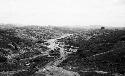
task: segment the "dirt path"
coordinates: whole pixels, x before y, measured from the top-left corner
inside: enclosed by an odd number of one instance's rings
[[[59,50],[56,50],[60,52],[60,57],[56,59],[55,60],[50,62],[43,67],[45,68],[38,69],[40,70],[36,73],[39,74],[41,73],[47,76],[80,76],[78,73],[74,72],[68,71],[60,67],[56,67],[67,58],[68,53],[66,53],[64,47],[63,48],[64,45],[59,42],[57,42],[57,40],[63,38],[68,37],[73,35],[71,34],[67,34],[60,37],[61,38],[51,39],[47,41],[50,45],[47,47],[51,49],[49,51],[53,50],[57,48],[59,48]]]
[[[51,39],[47,41],[47,43],[51,44],[47,47],[51,49],[49,51],[57,49],[55,48],[59,48],[58,52],[59,50],[60,53],[60,57],[53,62],[53,61],[47,64],[47,65],[51,66],[49,65],[55,65],[55,66],[59,65],[62,61],[66,59],[66,55],[67,55],[63,46],[65,45],[59,46],[60,44],[61,43],[56,41],[59,39],[60,39],[71,36],[74,34],[66,34],[60,37],[55,39]]]

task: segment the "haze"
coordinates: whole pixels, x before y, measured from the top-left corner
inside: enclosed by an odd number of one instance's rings
[[[24,24],[28,24],[45,25],[50,25],[61,26],[65,25],[70,26],[76,26],[97,25],[116,26],[125,26],[125,0],[0,0],[0,23]]]

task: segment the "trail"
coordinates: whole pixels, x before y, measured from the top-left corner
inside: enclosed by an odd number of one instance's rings
[[[60,49],[56,51],[59,51],[60,53],[60,57],[59,58],[54,60],[55,61],[52,61],[45,65],[47,66],[44,67],[51,66],[55,66],[59,65],[62,61],[66,59],[66,57],[67,53],[65,52],[64,45],[61,44],[61,42],[57,42],[59,38],[60,39],[71,36],[74,34],[66,34],[58,38],[52,39],[50,39],[46,42],[50,44],[46,47],[50,48],[50,50],[48,50],[48,52],[52,50],[56,50],[55,49],[58,48]]]
[[[60,53],[60,58],[56,59],[51,65],[57,66],[58,65],[64,60],[66,59],[66,57],[67,53],[65,52],[64,45],[61,45],[60,47],[61,42],[57,42],[58,39],[60,39],[74,35],[72,34],[66,34],[58,38],[54,39],[52,39],[48,40],[48,43],[51,44],[47,47],[50,48],[52,50],[57,49],[55,48],[59,48],[59,50],[58,50]],[[51,63],[51,62],[50,61],[50,63]],[[49,65],[50,65],[50,64],[49,63]]]
[[[39,71],[37,73],[47,74],[50,76],[49,73],[56,73],[56,74],[52,76],[54,76],[59,72],[60,74],[64,74],[62,75],[60,76],[64,76],[64,75],[66,73],[68,74],[66,75],[65,76],[79,76],[79,74],[75,72],[69,71],[66,70],[60,67],[57,67],[58,65],[66,59],[67,59],[67,55],[70,54],[66,52],[64,48],[65,44],[61,43],[63,42],[58,42],[58,39],[62,39],[63,38],[72,36],[74,34],[66,34],[58,38],[52,39],[50,39],[46,42],[50,44],[46,47],[50,48],[50,50],[48,50],[48,52],[52,50],[55,50],[57,48],[58,48],[60,49],[55,51],[59,51],[60,53],[60,57],[56,59],[55,60],[48,63],[43,67],[39,69]]]

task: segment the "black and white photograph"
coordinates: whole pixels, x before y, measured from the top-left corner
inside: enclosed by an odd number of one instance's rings
[[[125,76],[125,0],[0,0],[0,76]]]

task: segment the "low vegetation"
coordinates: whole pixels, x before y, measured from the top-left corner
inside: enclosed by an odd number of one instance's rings
[[[8,24],[6,28],[5,26],[7,25],[1,25],[0,28],[0,75],[3,76],[123,76],[125,72],[125,50],[124,52],[125,46],[125,30],[123,29],[108,29],[104,28],[87,30],[79,28],[75,29],[55,27],[48,27],[32,26],[16,27]],[[55,49],[53,49],[49,48],[48,46],[52,44],[56,45],[52,47]],[[69,36],[64,37],[60,37],[66,34],[72,34]],[[53,43],[49,42],[54,39]],[[65,55],[60,55],[63,54]]]

